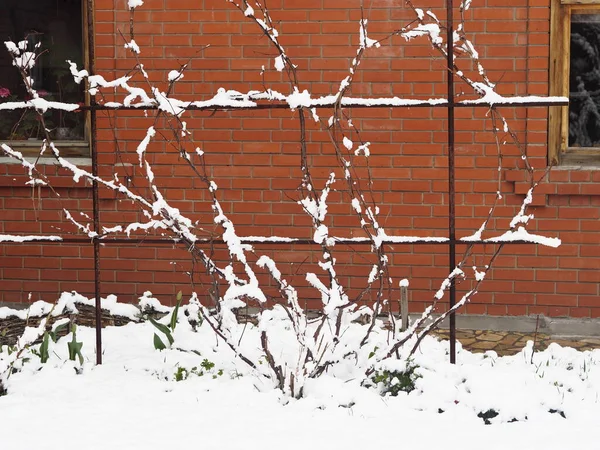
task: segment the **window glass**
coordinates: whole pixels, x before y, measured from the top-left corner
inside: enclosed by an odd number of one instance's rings
[[[40,96],[49,100],[73,103],[80,103],[84,101],[83,86],[75,84],[70,74],[66,60],[75,61],[81,68],[83,59],[82,18],[82,0],[0,0],[0,41],[12,40],[17,41],[28,40],[30,51],[36,43],[40,43],[39,56],[32,72],[34,87]],[[0,139],[17,140],[38,139],[43,138],[43,131],[36,111],[0,111]],[[63,140],[84,140],[84,114],[49,110],[43,118],[53,138]],[[28,97],[18,70],[12,64],[10,55],[2,44],[0,51],[0,102],[22,100]]]
[[[569,128],[568,147],[600,147],[600,14],[572,14],[571,19],[569,93]]]

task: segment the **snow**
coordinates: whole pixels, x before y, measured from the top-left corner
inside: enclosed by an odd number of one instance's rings
[[[147,147],[151,140],[156,134],[155,128],[151,125],[147,130],[146,135],[142,141],[141,141],[136,150],[139,158],[139,164],[141,168],[144,159],[144,155],[147,149]]]
[[[469,8],[471,4],[471,0],[463,0],[465,1],[461,2],[460,7],[461,11],[467,11]]]
[[[370,142],[366,142],[363,144],[359,145],[357,149],[355,151],[355,155],[358,156],[362,153],[365,157],[369,157],[370,155],[370,150],[369,148],[371,144]]]
[[[0,234],[0,242],[18,242],[23,243],[21,242],[40,241],[60,241],[63,239],[59,236],[45,235],[12,235]]]
[[[17,46],[11,41],[4,41],[4,44],[8,52],[9,52],[14,55],[18,55],[20,52]]]
[[[429,23],[422,23],[407,31],[400,33],[407,41],[409,41],[414,38],[422,36],[429,36],[433,44],[438,46],[442,45],[443,41],[442,37],[440,35],[441,32],[439,24]]]
[[[124,48],[126,48],[130,49],[133,53],[140,54],[140,48],[139,46],[133,38],[130,42],[124,44]]]
[[[547,103],[554,103],[558,105],[563,105],[568,104],[568,97],[552,96],[545,97],[539,96],[502,96],[498,94],[491,88],[481,83],[475,83],[482,91],[483,96],[481,98],[472,100],[464,100],[459,103],[467,105],[481,104],[498,105],[503,105],[501,104],[518,106],[524,104]]]
[[[280,72],[285,68],[285,61],[282,54],[274,59],[274,66],[277,71]]]
[[[336,275],[332,248],[338,240],[327,226],[327,197],[335,178],[332,172],[319,197],[309,176],[304,184],[308,196],[298,202],[313,221],[313,241],[325,247],[318,265],[323,273],[306,273],[306,281],[321,293],[324,315],[319,325],[303,316],[295,289],[285,281],[275,261],[264,255],[256,259],[249,242],[297,242],[287,237],[240,237],[217,200],[217,183],[206,180],[215,217],[230,254],[230,262],[221,270],[207,257],[209,271],[218,271],[229,287],[219,294],[219,310],[214,312],[201,305],[196,295],[180,310],[188,316],[173,333],[176,341],[163,352],[154,351],[152,335],[160,328],[144,322],[104,330],[104,366],[94,367],[94,331],[81,326],[77,336],[84,344],[85,363],[70,362],[65,352],[70,336],[50,344],[50,360],[45,365],[25,347],[43,334],[45,321],[36,328],[27,328],[16,352],[0,352],[0,379],[5,383],[16,361],[18,370],[8,381],[9,396],[0,398],[0,437],[7,448],[64,448],[86,442],[86,448],[156,448],[198,444],[209,448],[308,447],[363,448],[374,446],[439,448],[440,440],[427,438],[432,428],[449,440],[460,436],[460,448],[494,448],[541,443],[538,431],[548,427],[541,440],[562,426],[566,435],[580,434],[577,427],[595,430],[591,417],[599,417],[599,353],[579,353],[555,347],[533,356],[531,346],[513,358],[498,358],[496,354],[474,355],[461,351],[459,366],[448,365],[448,345],[427,337],[409,361],[414,335],[394,360],[399,330],[385,330],[377,319],[370,330],[348,320],[356,313]],[[351,75],[342,80],[338,94],[316,98],[294,86],[290,96],[268,89],[243,93],[222,88],[210,99],[186,103],[150,85],[150,89],[129,85],[130,76],[108,81],[99,75],[91,75],[68,62],[76,83],[87,78],[92,96],[102,88],[126,91],[123,103],[109,102],[106,106],[154,107],[178,117],[190,106],[200,108],[255,109],[258,100],[285,102],[290,109],[311,108],[316,121],[316,106],[430,106],[447,104],[447,99],[361,98],[341,97],[352,82]],[[93,180],[142,205],[148,222],[114,227],[105,231],[165,229],[193,244],[200,240],[193,234],[194,224],[168,203],[153,182],[154,174],[144,155],[156,132],[151,125],[137,149],[140,166],[145,166],[152,193],[151,200],[138,196],[117,181],[102,180],[61,157],[58,148],[48,144],[59,165],[71,172],[74,180]],[[344,241],[371,243],[376,250],[384,243],[448,242],[444,237],[388,236],[377,222],[379,207],[370,207],[360,192],[350,202],[366,230],[369,221],[373,233]],[[367,370],[405,370],[412,365],[417,366],[416,390],[393,398],[380,396],[382,386],[364,387]],[[524,212],[532,197],[530,192],[507,232],[486,242],[528,241],[553,246],[561,244],[558,239],[530,234],[524,227],[532,216]],[[37,301],[27,313],[0,309],[0,316],[76,312],[78,304],[93,306],[95,301],[74,293],[63,293],[55,306]],[[112,313],[138,321],[149,308],[165,313],[172,312],[146,291],[137,306],[118,303],[113,294],[100,301]],[[289,62],[265,9],[264,20],[255,17],[254,9],[244,2],[236,7],[260,26],[280,54],[274,60],[275,69],[282,72]],[[538,103],[549,99],[541,97],[500,97],[486,79],[471,85],[482,98],[462,104]],[[424,11],[415,9],[419,24],[400,34],[408,40],[425,35],[439,48],[443,42],[439,21],[430,10],[425,14],[436,23],[423,23]],[[270,308],[253,270],[254,264],[268,271],[289,304]],[[258,325],[238,324],[233,309],[245,306],[245,299],[255,299],[262,305]],[[32,90],[32,101],[1,104],[2,109],[34,108],[39,111],[79,107],[45,101]],[[5,43],[17,66],[30,70],[35,59],[26,41]],[[215,362],[217,370],[176,383],[174,373],[200,366],[203,357]],[[367,36],[367,20],[360,20],[360,53],[352,63],[352,76],[364,50],[380,44]],[[49,433],[28,433],[32,423],[54,430],[64,429],[65,417],[68,421],[68,439],[48,439]],[[457,267],[442,283],[434,298],[440,301],[451,284],[466,275]],[[369,284],[386,274],[387,258],[382,254],[368,276]],[[370,156],[369,142],[357,146],[346,136],[341,144],[356,155]],[[30,184],[41,183],[31,175],[35,167],[6,145],[1,148],[29,170]],[[485,428],[477,414],[492,409],[499,410],[491,428]],[[66,218],[91,238],[98,235],[65,211]],[[25,242],[37,237],[0,235],[0,241]],[[167,74],[171,84],[183,77],[184,66]],[[102,438],[94,441],[87,438],[95,425],[100,423]],[[412,329],[424,324],[434,308],[430,306]],[[472,58],[478,57],[469,40],[462,45]],[[281,389],[276,389],[277,368],[284,371]],[[294,383],[304,391],[301,400],[294,400]],[[376,429],[377,437],[347,430]],[[487,273],[472,265],[476,282]],[[124,46],[139,54],[140,49],[133,39]],[[469,290],[456,305],[457,309],[475,293]],[[397,428],[402,423],[402,435],[377,431]],[[256,364],[243,364],[237,356],[248,355]],[[480,239],[485,225],[465,241]],[[140,0],[127,0],[131,10],[144,3]],[[561,439],[549,439],[542,448],[550,448]],[[349,161],[344,168],[347,182],[351,182]],[[550,100],[559,104],[567,99],[556,97]],[[183,121],[181,135],[189,134]],[[409,280],[401,280],[400,287],[406,288]],[[17,360],[22,349],[27,359]],[[197,328],[190,325],[193,318],[200,324]],[[341,120],[332,116],[330,125]]]
[[[103,231],[103,234],[109,234],[113,233],[122,232],[123,231],[123,227],[120,225],[116,225],[118,226],[110,227],[102,227]]]
[[[88,77],[89,74],[87,70],[77,70],[77,64],[69,60],[65,61],[69,64],[70,71],[72,76],[73,76],[75,82],[78,84],[86,77]]]
[[[128,0],[128,5],[129,9],[134,9],[137,7],[142,6],[144,2],[141,0]]]
[[[299,92],[299,91],[296,87],[294,91],[290,96],[288,96],[286,100],[290,107],[290,109],[294,110],[301,106],[310,107],[311,105],[311,98],[310,94],[307,90],[303,90],[303,92]]]
[[[28,70],[34,67],[36,60],[36,54],[33,52],[28,52],[24,51],[19,54],[15,54],[13,57],[13,65],[19,68],[23,69]]]
[[[323,244],[326,240],[328,237],[328,228],[326,225],[320,224],[315,230],[313,240],[318,244]]]
[[[464,272],[457,267],[451,273],[442,283],[439,290],[436,292],[435,297],[437,300],[441,300],[443,297],[445,292],[450,286],[455,278],[460,277],[464,277]]]
[[[407,236],[390,236],[386,234],[384,237],[381,237],[381,243],[386,243],[390,244],[395,243],[409,243],[428,242],[432,242],[443,243],[448,242],[449,239],[444,237],[429,237]],[[370,238],[365,237],[343,238],[339,238],[333,237],[334,240],[340,240],[346,242],[360,243],[361,242],[370,242]]]
[[[260,93],[256,91],[251,91],[245,94],[234,91],[219,88],[217,95],[210,99],[186,102],[169,97],[171,104],[183,109],[189,106],[207,109],[218,107],[236,109],[234,108],[248,109],[257,108],[257,103],[253,100],[285,101],[292,110],[302,107],[308,108],[325,107],[331,107],[337,104],[338,100],[337,95],[329,95],[313,98],[307,90],[297,91],[287,96],[271,90],[269,93]],[[443,98],[416,99],[393,97],[366,98],[352,97],[342,97],[340,104],[344,107],[356,106],[361,107],[376,107],[387,106],[391,107],[430,106],[447,105],[447,100]],[[156,101],[152,99],[140,88],[133,88],[127,85],[125,78],[109,82],[98,76],[88,77],[95,82],[90,90],[92,94],[97,93],[97,87],[111,87],[120,86],[131,92],[123,103],[115,102],[108,102],[103,105],[112,108],[117,108],[123,105],[141,109],[151,106],[156,106]],[[547,102],[559,105],[568,104],[568,99],[564,97],[546,97],[532,96],[504,97],[497,94],[491,94],[478,99],[461,101],[456,103],[465,105],[480,104],[498,105],[503,104],[512,104],[516,105]],[[26,107],[26,102],[3,103],[2,109],[12,109]],[[137,98],[142,98],[141,102],[133,102]],[[79,105],[69,107],[76,109]],[[48,102],[54,107],[54,102]]]
[[[487,227],[487,220],[483,222],[483,223],[477,231],[471,235],[460,238],[461,241],[469,242],[473,242],[480,241],[482,237],[482,234],[485,230],[486,225]]]
[[[80,304],[95,307],[95,301],[75,292],[63,292],[55,304],[40,300],[35,302],[26,310],[18,310],[5,307],[0,307],[0,319],[14,316],[24,320],[28,317],[40,317],[51,312],[53,317],[66,313],[77,313],[77,305]],[[141,313],[139,309],[133,305],[125,303],[118,302],[116,295],[109,295],[105,298],[101,298],[101,308],[105,310],[112,315],[126,317],[132,320],[137,320]]]
[[[83,441],[87,450],[140,448],[151,449],[198,447],[217,449],[245,449],[284,448],[294,450],[314,448],[362,449],[371,447],[374,441],[383,448],[396,448],[401,441],[403,448],[439,449],[441,445],[449,448],[503,450],[514,448],[533,450],[562,450],[576,447],[596,449],[599,436],[596,420],[600,413],[600,350],[582,352],[552,344],[545,352],[536,352],[531,363],[531,345],[513,357],[498,357],[494,352],[472,354],[458,347],[457,365],[448,364],[448,342],[425,338],[412,363],[418,366],[415,391],[382,398],[376,388],[361,387],[353,362],[307,382],[303,399],[286,401],[270,381],[239,362],[229,348],[216,341],[205,324],[194,333],[184,322],[177,325],[174,347],[161,352],[154,350],[151,339],[156,330],[149,322],[103,329],[104,365],[94,366],[94,329],[83,327],[77,328],[77,340],[83,343],[84,367],[68,359],[67,346],[72,334],[50,343],[50,360],[44,365],[34,355],[8,382],[8,395],[0,398],[0,421],[3,447],[18,450],[41,448],[48,450],[80,449]],[[183,381],[174,381],[178,368],[199,367],[204,358],[216,365],[202,376],[191,375]],[[258,329],[249,324],[241,343],[245,349],[257,345]],[[486,426],[476,413],[494,408],[501,412]],[[391,370],[406,367],[407,362],[391,360],[384,367]],[[291,343],[282,334],[278,348],[287,349]],[[32,432],[32,424],[43,424],[45,432]],[[0,353],[0,365],[6,352]]]
[[[71,214],[67,209],[63,208],[63,212],[66,219],[77,227],[80,231],[84,233],[90,238],[95,238],[99,234],[91,229],[91,224],[84,225],[77,221]]]
[[[175,70],[171,70],[168,75],[168,81],[171,82],[179,80],[181,80],[183,77],[184,76],[182,72]]]
[[[138,319],[140,315],[140,312],[138,308],[131,304],[118,302],[116,296],[111,294],[105,298],[101,298],[101,308],[114,316],[119,316],[126,317],[134,321]],[[76,312],[77,310],[77,304],[81,304],[89,306],[95,306],[95,299],[90,299],[75,292],[63,292],[60,297],[53,311],[53,315],[56,316],[61,314],[66,310]]]
[[[377,276],[379,272],[379,268],[377,265],[373,265],[370,273],[368,279],[368,284],[372,284],[377,278]]]
[[[409,106],[432,105],[442,105],[447,104],[447,100],[443,98],[436,98],[424,100],[416,99],[408,99],[396,97],[391,97],[387,98],[383,97],[375,98],[367,98],[343,97],[341,100],[341,106]],[[329,95],[318,98],[312,99],[310,103],[303,106],[314,107],[334,106],[338,98],[334,95]]]
[[[544,236],[530,233],[523,227],[519,227],[515,230],[509,230],[499,236],[485,239],[486,242],[495,243],[503,243],[517,241],[524,241],[539,244],[554,248],[560,247],[562,241],[558,238]]]
[[[360,46],[363,48],[370,48],[374,47],[379,48],[381,44],[376,40],[369,38],[367,34],[367,27],[368,19],[361,19],[359,22]]]
[[[484,271],[478,271],[476,266],[473,266],[474,275],[476,280],[477,281],[479,282],[484,280],[486,275],[486,272]]]
[[[292,243],[301,239],[294,238],[275,236],[249,236],[245,237],[240,237],[241,242],[258,243],[270,242],[287,243]]]
[[[248,99],[249,98],[234,90],[227,90],[223,88],[219,88],[216,95],[212,99],[204,101],[196,101],[191,103],[192,106],[199,107],[212,107],[216,106],[229,107],[233,108],[238,107],[246,108],[256,106],[256,103]]]
[[[138,304],[141,312],[155,311],[161,313],[167,313],[171,311],[171,308],[168,307],[161,304],[159,300],[154,297],[150,291],[146,291],[139,299],[139,303]]]
[[[40,179],[31,179],[25,183],[25,185],[36,186],[45,186],[49,184]]]
[[[351,151],[353,147],[353,142],[348,137],[344,136],[343,138],[343,142],[344,148],[345,146],[347,150]]]
[[[52,101],[48,101],[42,98],[37,98],[26,101],[18,102],[6,102],[0,104],[0,110],[12,110],[30,108],[36,109],[42,112],[46,112],[49,109],[54,109],[69,112],[77,110],[81,106],[77,104],[64,103]]]

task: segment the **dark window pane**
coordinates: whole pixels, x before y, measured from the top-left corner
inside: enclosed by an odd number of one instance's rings
[[[11,40],[17,42],[26,39],[30,42],[29,51],[39,41],[41,54],[32,72],[34,87],[40,96],[50,100],[72,103],[81,103],[84,98],[82,86],[75,84],[70,74],[66,60],[71,59],[81,67],[83,59],[82,30],[82,0],[0,0],[0,41]],[[7,112],[1,111],[0,116],[0,139],[20,140],[25,139],[40,139],[43,134],[37,114],[33,111],[21,111]],[[0,50],[0,102],[27,99],[27,94],[18,71],[12,64],[11,58],[2,43]],[[49,111],[44,116],[47,127],[52,129],[52,135],[59,139],[84,139],[84,114]]]
[[[569,136],[568,143],[569,147],[600,147],[600,14],[573,14],[571,21],[570,68],[569,93]]]

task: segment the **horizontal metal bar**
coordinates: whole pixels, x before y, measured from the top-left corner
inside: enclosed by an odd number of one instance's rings
[[[192,105],[180,108],[187,111],[237,111],[279,109],[293,109],[286,103],[258,103],[254,106],[196,106]],[[468,103],[458,102],[454,103],[454,107],[459,108],[489,108],[493,106],[498,107],[502,106],[535,108],[533,107],[563,106],[567,106],[570,102],[536,102],[532,101],[524,102],[512,102],[492,103],[478,102]],[[391,108],[448,108],[448,102],[432,103],[424,101],[418,103],[396,104],[391,102],[387,103],[382,102],[375,105],[367,105],[363,103],[349,104],[342,105],[346,108],[362,109]],[[157,110],[159,106],[125,106],[115,107],[100,105],[93,106],[83,106],[79,109],[84,110],[110,111]],[[333,108],[334,105],[311,106],[314,108]]]
[[[453,106],[458,107],[485,108],[506,106],[511,107],[534,107],[567,106],[569,101],[516,101],[496,102],[471,101],[459,102],[455,102]],[[362,102],[348,102],[343,105],[344,108],[366,109],[387,108],[407,108],[440,107],[447,108],[451,105],[445,101],[436,102],[432,103],[426,100],[400,104],[393,102],[378,102],[374,105],[366,104]],[[256,105],[240,106],[218,106],[214,105],[210,106],[200,106],[192,105],[179,107],[184,110],[197,111],[219,111],[252,110],[287,109],[292,109],[288,103],[257,103]],[[159,106],[138,106],[134,105],[117,107],[101,105],[95,105],[93,106],[82,106],[79,110],[157,110]],[[318,104],[310,107],[313,108],[331,108],[336,105],[330,104]]]
[[[499,97],[490,102],[483,99],[467,100],[459,102],[449,102],[444,99],[431,99],[427,100],[386,98],[372,99],[347,98],[342,103],[343,108],[368,108],[372,109],[381,108],[416,108],[431,107],[435,108],[462,107],[478,108],[503,107],[534,107],[567,106],[569,101],[558,97],[544,97],[548,100],[542,101],[536,100],[543,97]],[[259,102],[249,100],[252,104],[242,101],[238,104],[224,105],[212,105],[208,104],[198,105],[191,104],[187,105],[177,105],[177,109],[193,111],[212,111],[257,110],[284,109],[294,109],[286,102],[281,101]],[[118,111],[123,110],[158,110],[159,106],[146,104],[118,105],[91,104],[93,105],[83,105],[73,112],[108,110]],[[298,106],[306,108],[332,108],[336,106],[336,102],[328,101],[320,102],[316,100],[308,106]],[[33,105],[26,106],[15,106],[10,110],[19,109],[34,109]],[[0,108],[1,113],[4,108]]]
[[[534,242],[517,240],[500,242],[496,241],[479,240],[475,241],[464,241],[459,239],[453,240],[441,238],[436,241],[432,241],[431,238],[414,239],[403,241],[382,240],[382,243],[386,245],[446,245],[450,243],[466,245],[470,244],[485,245],[528,244],[539,245]],[[176,245],[182,242],[170,239],[152,238],[145,239],[141,238],[112,238],[110,239],[99,239],[100,245],[124,244],[137,245]],[[247,238],[241,237],[241,242],[246,244],[263,245],[321,245],[310,239],[281,238],[281,240],[270,240],[263,238]],[[1,241],[0,245],[20,244],[18,245],[37,244],[92,244],[94,239],[82,238],[65,238],[61,240],[33,239],[25,241]],[[367,238],[359,240],[355,238],[335,238],[335,244],[357,245],[372,244]],[[224,239],[198,239],[195,244],[205,244],[226,245]]]

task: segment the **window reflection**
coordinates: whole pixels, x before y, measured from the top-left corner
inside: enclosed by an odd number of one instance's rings
[[[573,14],[571,18],[569,100],[569,134],[568,143],[569,147],[600,147],[600,14]]]

